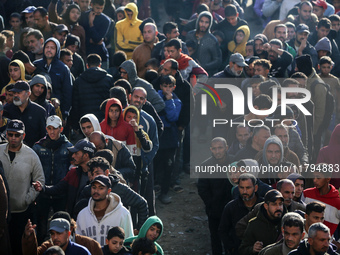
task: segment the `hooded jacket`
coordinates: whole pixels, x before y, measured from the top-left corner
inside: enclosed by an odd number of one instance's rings
[[[110,192],[109,197],[109,204],[102,219],[99,222],[94,212],[95,201],[91,197],[87,207],[82,210],[78,215],[77,220],[77,225],[76,234],[87,236],[99,242],[103,247],[105,244],[105,242],[109,229],[115,226],[119,226],[123,228],[125,232],[125,236],[129,237],[133,236],[133,229],[131,216],[129,211],[122,205],[120,197],[116,194]]]
[[[278,164],[283,161],[283,157],[284,153],[283,146],[281,141],[277,136],[273,135],[267,139],[264,145],[263,151],[266,152],[267,148],[270,144],[275,144],[279,146],[281,152],[281,156],[279,161]],[[263,153],[263,159],[262,157],[263,165],[267,166],[271,165],[270,164],[267,158],[266,153]]]
[[[113,98],[109,99],[106,105],[105,114],[105,119],[100,123],[101,129],[103,133],[109,135],[122,142],[125,143],[132,155],[136,155],[136,142],[135,138],[134,131],[131,125],[124,121],[124,119],[121,102],[117,99],[116,98]],[[117,123],[115,127],[111,127],[109,123],[110,123],[109,114],[109,110],[112,105],[118,105],[120,109],[120,114]]]
[[[325,213],[324,218],[325,216],[324,224],[330,228],[330,234],[333,235],[340,221],[340,202],[339,191],[332,185],[330,185],[331,189],[328,193],[324,195],[320,195],[320,191],[316,187],[307,189],[303,191],[303,194],[305,198],[305,203],[308,204],[309,202],[318,201],[326,205]]]
[[[153,105],[157,112],[159,112],[164,109],[165,105],[164,101],[162,99],[158,94],[153,88],[152,85],[143,79],[142,79],[137,76],[137,72],[135,63],[131,60],[127,60],[120,65],[120,68],[123,68],[128,74],[128,80],[133,88],[138,87],[142,87],[146,90],[147,94],[147,100]]]
[[[134,240],[141,238],[146,237],[147,232],[152,225],[156,223],[160,224],[161,226],[161,230],[159,235],[154,242],[157,248],[157,252],[153,255],[163,255],[163,250],[159,244],[156,241],[160,239],[164,228],[161,219],[156,216],[152,216],[148,218],[141,228],[138,235],[136,236],[131,237],[127,238],[124,242],[124,246],[131,248],[131,245]]]
[[[332,46],[330,40],[326,37],[324,37],[320,39],[315,45],[315,49],[318,53],[319,50],[322,50],[330,52],[331,55],[332,53]]]
[[[101,131],[101,128],[97,117],[93,114],[86,114],[80,118],[79,122],[80,130],[83,132],[81,126],[81,122],[83,118],[88,118],[90,121],[93,127],[94,131]],[[83,133],[85,137],[87,138],[84,139],[87,139],[88,141],[88,139],[85,134]]]
[[[20,73],[21,77],[20,80],[26,81],[25,76],[25,68],[23,62],[17,59],[16,59],[12,61],[7,66],[8,70],[9,69],[9,65],[14,62],[14,63],[18,64],[20,68],[21,74]],[[10,84],[14,84],[16,83],[10,76],[10,80],[7,85],[2,88],[1,93],[2,94],[4,94],[6,91],[6,87]]]
[[[246,55],[246,44],[248,40],[250,35],[250,31],[248,26],[244,25],[242,26],[241,26],[235,31],[234,35],[233,40],[228,43],[228,50],[232,53],[239,53],[245,57]],[[244,37],[240,44],[236,44],[236,34],[240,31],[242,31],[244,35]]]
[[[59,60],[60,56],[60,46],[59,41],[51,37],[45,41],[44,50],[46,45],[49,41],[53,41],[55,44],[57,49],[56,54],[53,59],[50,65],[47,67],[47,60],[45,54],[43,55],[43,59],[40,59],[34,62],[35,66],[42,69],[47,70],[51,78],[52,82],[52,97],[57,97],[60,101],[60,105],[63,119],[65,120],[68,117],[72,102],[72,81],[70,71],[64,63]]]
[[[138,14],[138,9],[135,3],[128,3],[125,7],[124,11],[126,18],[118,22],[117,23],[115,29],[115,46],[116,51],[120,50],[124,51],[127,55],[127,59],[132,59],[132,54],[134,49],[143,42],[143,37],[139,27],[141,25],[142,21],[137,18]],[[130,20],[126,12],[126,8],[133,12],[132,19]]]
[[[112,76],[108,74],[105,70],[99,67],[91,67],[84,72],[75,80],[73,88],[72,113],[75,121],[79,120],[82,116],[88,113],[93,113],[101,122],[105,117],[104,113],[100,109],[99,105],[105,100],[110,97],[109,89],[113,86],[113,80]]]
[[[198,60],[202,67],[208,72],[209,76],[211,76],[216,73],[217,73],[218,69],[222,62],[222,57],[221,59],[222,54],[216,37],[211,34],[210,30],[213,20],[212,16],[210,12],[204,11],[198,17],[196,23],[196,29],[188,33],[186,41],[192,40],[198,45],[196,50],[194,54],[193,53],[193,58]],[[207,31],[202,38],[198,40],[196,36],[196,32],[199,31],[199,22],[202,17],[206,17],[210,20],[210,24]]]
[[[294,250],[289,253],[291,255],[310,255],[310,244],[308,243],[308,239],[305,239],[301,241],[297,249]],[[336,248],[332,247],[332,243],[330,243],[330,245],[326,253],[323,254],[325,255],[337,255]]]

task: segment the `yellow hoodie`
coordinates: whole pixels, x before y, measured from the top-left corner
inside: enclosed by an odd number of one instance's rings
[[[9,66],[13,63],[17,63],[19,65],[21,73],[21,77],[20,80],[26,81],[25,76],[25,68],[23,62],[17,59],[16,59],[12,61],[11,61],[8,67],[9,69]],[[6,90],[5,89],[9,84],[13,84],[17,82],[15,81],[10,77],[10,80],[8,84],[1,90],[1,94],[4,94]]]
[[[132,54],[134,49],[143,42],[143,37],[139,27],[142,21],[137,18],[138,14],[138,9],[136,3],[130,3],[125,6],[125,10],[124,10],[126,18],[118,22],[117,23],[115,29],[115,42],[116,48],[115,46],[116,51],[124,51],[127,55],[127,59],[132,59]],[[131,21],[127,16],[126,9],[130,9],[133,13]]]
[[[230,54],[239,53],[245,57],[246,55],[246,44],[248,40],[250,35],[250,31],[248,26],[244,25],[242,26],[241,26],[235,31],[233,39],[228,45],[228,50],[232,53]],[[236,35],[238,31],[243,31],[244,35],[245,35],[244,38],[241,43],[236,45]]]

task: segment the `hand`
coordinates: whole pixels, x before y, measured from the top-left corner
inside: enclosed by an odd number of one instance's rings
[[[42,191],[42,184],[38,181],[32,183],[34,188],[35,188],[35,190],[39,192]]]
[[[173,97],[171,92],[166,92],[165,96],[167,100],[171,100]]]
[[[307,44],[307,38],[303,38],[302,40],[301,38],[301,43],[299,49],[299,53],[300,51],[302,55],[302,51],[306,48]]]
[[[32,223],[29,218],[28,221],[25,227],[24,236],[27,238],[33,233],[35,228],[36,228],[36,224],[32,225]]]
[[[260,252],[261,251],[263,247],[263,243],[259,241],[255,242],[255,243],[253,247],[253,252],[256,253]]]
[[[95,16],[95,12],[91,11],[89,14],[89,24],[91,28],[93,25],[94,20],[96,15]]]
[[[133,119],[131,119],[129,123],[132,127],[133,127],[134,131],[138,131],[139,130],[137,122]]]

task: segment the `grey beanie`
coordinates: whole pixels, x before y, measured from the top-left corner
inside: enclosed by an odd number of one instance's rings
[[[45,77],[42,75],[39,74],[35,75],[32,79],[29,84],[31,85],[29,86],[32,86],[36,84],[42,84],[46,86],[47,86],[47,81]]]

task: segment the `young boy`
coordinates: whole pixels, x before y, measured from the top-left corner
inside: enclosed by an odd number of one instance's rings
[[[10,30],[4,30],[0,32],[2,33],[5,37],[6,36],[5,53],[8,58],[11,59],[13,56],[13,50],[12,50],[14,46],[14,32]]]
[[[241,54],[245,57],[246,55],[246,45],[250,35],[250,31],[248,26],[245,25],[240,27],[235,31],[233,40],[229,42],[228,47],[228,48],[230,55],[237,52]]]
[[[132,254],[129,251],[123,244],[125,238],[125,234],[124,230],[120,227],[116,226],[117,227],[112,227],[109,231],[107,235],[106,241],[106,245],[102,246],[103,255],[128,255]]]
[[[176,87],[176,81],[174,77],[170,75],[161,77],[160,86],[161,90],[157,91],[161,98],[165,101],[165,107],[163,111],[159,113],[160,117],[164,124],[164,131],[159,141],[159,149],[154,159],[155,169],[159,169],[160,171],[156,179],[158,179],[161,186],[161,193],[159,196],[159,198],[162,203],[167,204],[171,202],[171,198],[167,195],[169,190],[172,172],[174,167],[175,157],[176,151],[178,147],[178,131],[176,123],[178,119],[181,109],[182,104],[180,100],[173,92]]]
[[[132,255],[151,255],[156,253],[157,249],[154,243],[146,238],[139,238],[134,241],[132,245]]]
[[[22,23],[21,16],[19,13],[15,12],[10,15],[10,19],[9,22],[11,26],[11,28],[10,30],[14,32],[14,43],[13,52],[15,52],[20,49],[20,38],[22,31],[22,26],[21,28]]]
[[[155,241],[159,240],[163,232],[163,224],[161,220],[161,219],[156,216],[150,216],[145,222],[140,229],[138,235],[133,237],[128,238],[124,241],[124,245],[128,248],[132,248],[130,247],[134,245],[133,241],[141,238],[145,238],[151,241],[156,245],[157,249],[158,250],[153,253],[155,255],[163,255],[163,250],[159,244]]]

